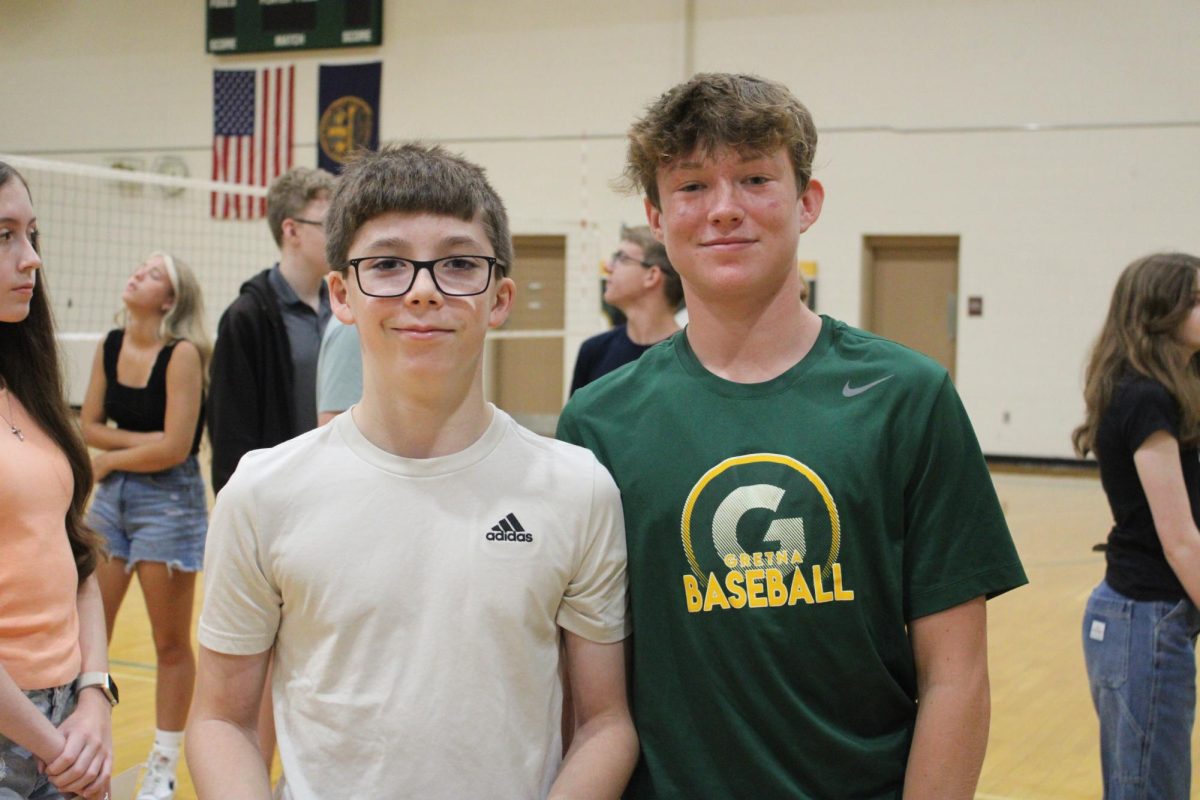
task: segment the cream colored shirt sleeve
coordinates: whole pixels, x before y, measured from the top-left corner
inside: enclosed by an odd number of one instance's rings
[[[198,634],[200,643],[211,650],[231,655],[250,655],[265,651],[273,645],[279,625],[282,600],[279,590],[268,576],[265,561],[264,531],[259,519],[252,462],[257,454],[251,453],[244,457],[237,471],[220,493],[212,513],[206,546],[204,571],[205,593]]]
[[[592,492],[586,530],[581,546],[581,555],[575,572],[564,594],[556,619],[559,626],[591,641],[611,644],[626,638],[631,632],[627,601],[627,556],[623,513],[619,491],[607,470],[593,457]]]

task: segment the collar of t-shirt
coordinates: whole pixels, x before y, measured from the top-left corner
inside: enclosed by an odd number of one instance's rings
[[[766,381],[754,383],[741,383],[728,380],[709,371],[692,349],[685,329],[682,335],[673,336],[670,340],[679,363],[688,374],[697,380],[699,385],[710,392],[724,397],[744,399],[762,397],[787,391],[800,380],[819,366],[832,345],[834,324],[831,318],[821,315],[821,331],[809,351],[797,362],[779,375]]]
[[[382,470],[398,476],[414,478],[430,478],[448,475],[471,467],[481,462],[494,452],[514,423],[510,416],[489,403],[492,418],[488,426],[479,438],[462,450],[448,455],[428,458],[409,458],[396,455],[377,447],[365,437],[353,419],[352,409],[337,416],[331,423],[337,433],[353,453],[364,461]]]

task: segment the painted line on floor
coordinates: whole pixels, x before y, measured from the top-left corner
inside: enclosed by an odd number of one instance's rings
[[[127,672],[119,670],[113,670],[112,674],[121,682],[130,681],[156,683],[156,675],[153,674],[149,675],[139,672]]]

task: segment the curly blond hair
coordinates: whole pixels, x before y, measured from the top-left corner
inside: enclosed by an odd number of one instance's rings
[[[783,146],[788,152],[799,192],[803,192],[810,182],[817,141],[817,132],[810,111],[782,84],[751,75],[706,72],[674,87],[654,101],[628,131],[627,162],[620,185],[631,192],[642,191],[656,208],[661,208],[656,178],[658,170],[675,160],[698,151],[707,155],[724,146],[746,153],[768,154]]]

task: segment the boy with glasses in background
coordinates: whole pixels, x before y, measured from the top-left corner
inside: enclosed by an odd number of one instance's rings
[[[269,797],[267,772],[257,755],[253,727],[269,648],[275,647],[273,695],[288,796],[300,800],[340,796],[618,798],[636,761],[637,743],[626,705],[623,640],[627,636],[624,533],[619,497],[611,478],[589,451],[533,435],[483,399],[482,368],[485,333],[504,322],[513,304],[512,247],[505,210],[480,168],[439,148],[407,145],[365,155],[343,172],[329,211],[327,227],[332,305],[338,319],[359,329],[364,372],[362,400],[330,424],[279,447],[247,456],[216,504],[209,536],[199,673],[187,754],[200,797]],[[577,724],[569,750],[562,753],[560,636]]]
[[[680,329],[675,317],[683,298],[682,285],[668,258],[665,247],[655,239],[647,226],[621,227],[621,243],[606,266],[606,278],[603,297],[605,303],[619,310],[627,320],[605,332],[589,338],[581,345],[574,370],[571,393],[610,372],[637,359],[652,346],[674,334]]]

